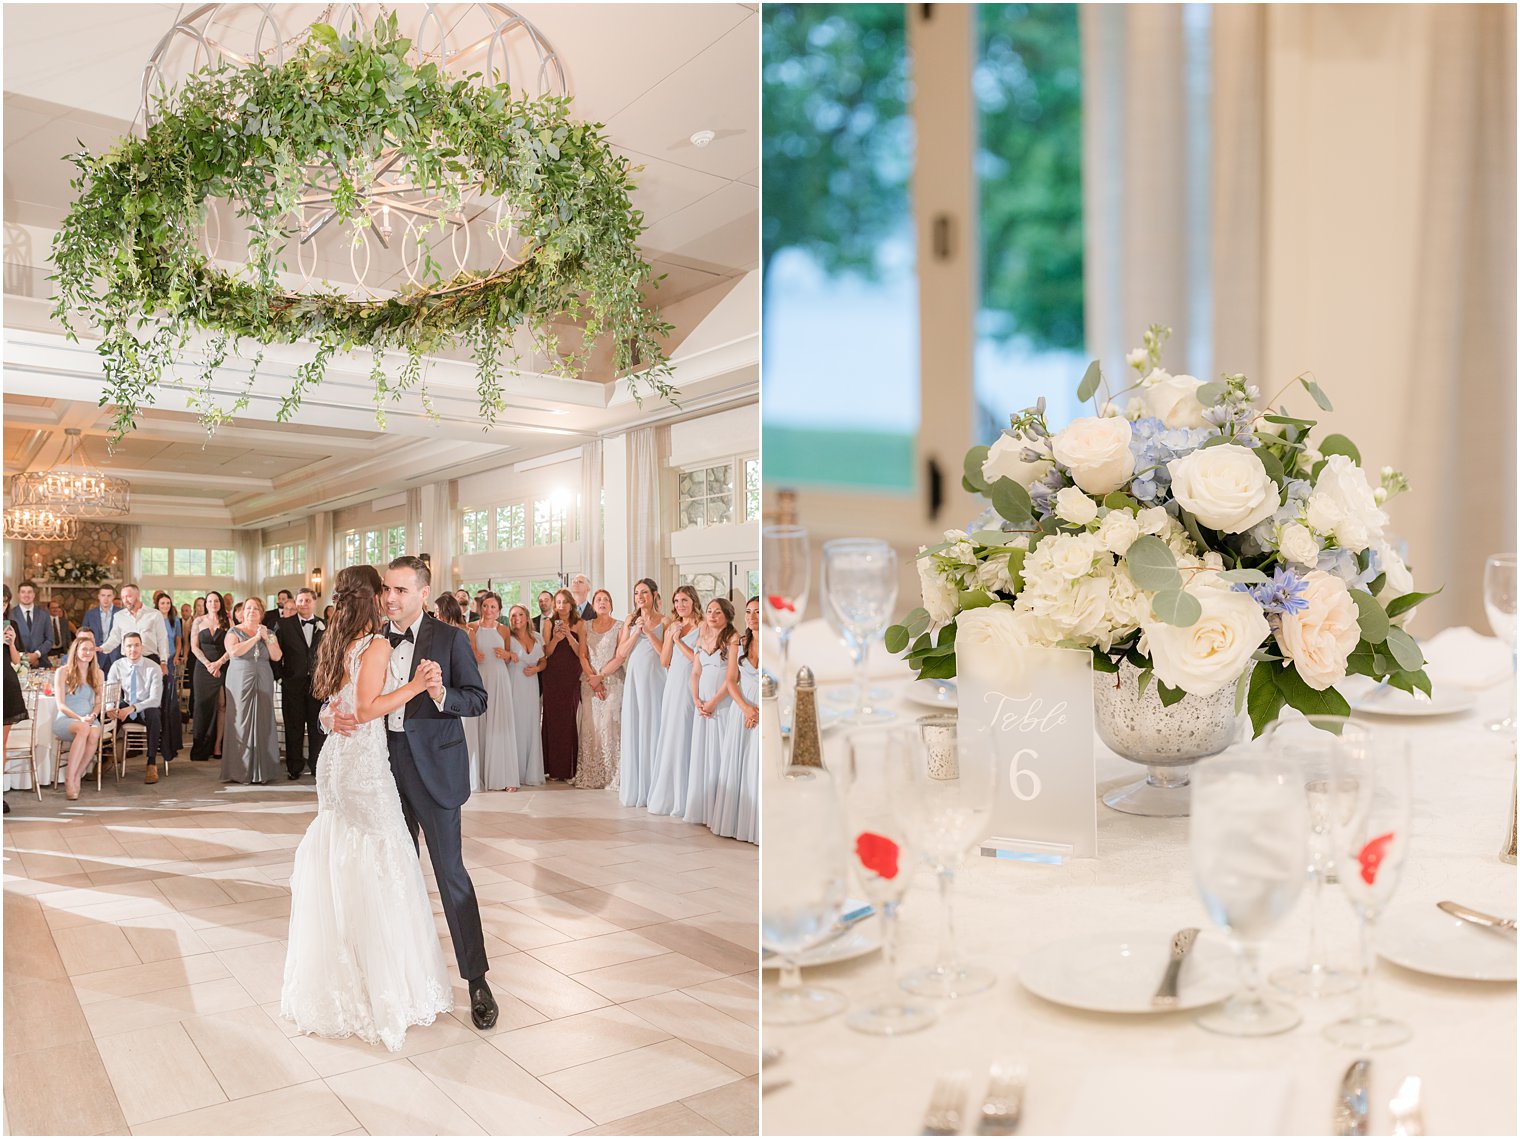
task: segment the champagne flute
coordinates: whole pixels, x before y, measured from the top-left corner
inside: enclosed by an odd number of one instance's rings
[[[1190,830],[1190,846],[1195,883],[1211,920],[1227,933],[1241,969],[1243,990],[1197,1019],[1200,1028],[1235,1036],[1262,1036],[1285,1032],[1302,1020],[1295,1008],[1262,996],[1259,963],[1260,941],[1290,912],[1302,888],[1307,854],[1308,808],[1303,777],[1294,762],[1280,754],[1251,753],[1239,756],[1222,755],[1202,761],[1193,769]]]
[[[911,843],[920,850],[939,876],[943,923],[937,960],[933,965],[912,971],[903,979],[903,988],[918,995],[957,998],[985,991],[996,982],[991,969],[961,962],[956,944],[953,901],[956,871],[967,853],[985,836],[990,820],[997,770],[989,731],[960,727],[954,715],[921,716],[917,721],[912,747],[894,757],[889,786],[894,811]]]
[[[1516,647],[1516,615],[1517,605],[1516,554],[1510,553],[1491,556],[1486,560],[1484,574],[1484,598],[1485,610],[1494,634],[1510,647],[1512,655],[1512,676],[1509,688],[1508,712],[1503,718],[1492,721],[1486,725],[1489,730],[1500,732],[1514,732],[1517,723],[1515,679],[1513,673],[1513,664]]]
[[[909,837],[893,808],[888,784],[892,767],[906,764],[917,741],[913,731],[900,727],[857,729],[848,738],[848,754],[840,777],[845,790],[845,805],[856,876],[881,919],[884,985],[876,1003],[852,1012],[846,1022],[851,1029],[875,1035],[900,1035],[927,1027],[937,1019],[934,1007],[906,997],[897,980],[897,912],[908,885],[915,857]]]
[[[898,588],[898,569],[896,551],[887,542],[871,539],[840,539],[824,543],[822,577],[827,612],[834,627],[846,640],[855,662],[857,697],[851,721],[859,723],[874,719],[886,719],[896,715],[891,710],[871,707],[868,674],[868,658],[871,644],[881,636],[890,622]]]
[[[1268,978],[1277,989],[1299,996],[1323,997],[1351,992],[1359,983],[1355,974],[1327,965],[1322,938],[1324,885],[1336,882],[1330,822],[1331,801],[1330,780],[1336,776],[1336,756],[1351,746],[1366,748],[1371,729],[1338,716],[1316,716],[1273,721],[1262,738],[1267,751],[1295,762],[1303,779],[1308,811],[1308,837],[1306,873],[1310,901],[1308,946],[1304,964],[1275,970]]]
[[[1376,922],[1384,912],[1398,884],[1409,848],[1412,811],[1410,772],[1406,740],[1383,731],[1359,744],[1353,744],[1335,757],[1337,774],[1330,783],[1332,840],[1338,879],[1360,919],[1363,972],[1354,1013],[1325,1027],[1324,1035],[1335,1043],[1358,1050],[1390,1047],[1411,1039],[1409,1026],[1377,1012],[1374,983]]]
[[[763,563],[762,611],[779,647],[779,670],[775,672],[780,690],[778,696],[783,727],[790,725],[794,680],[788,674],[788,651],[791,632],[802,620],[807,607],[811,573],[811,554],[808,530],[797,525],[769,525],[762,529]]]
[[[794,1025],[815,1022],[844,1011],[845,1000],[836,990],[802,985],[798,955],[835,933],[844,906],[848,869],[841,805],[832,779],[822,767],[789,767],[779,782],[767,786],[764,805],[766,845],[762,872],[761,919],[762,944],[783,958],[779,986],[767,990],[762,1001],[762,1021],[769,1025]]]

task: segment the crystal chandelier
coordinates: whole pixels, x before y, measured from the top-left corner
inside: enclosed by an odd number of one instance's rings
[[[59,463],[47,471],[16,474],[12,479],[11,498],[14,507],[26,507],[45,513],[68,516],[69,520],[79,517],[104,517],[127,514],[130,508],[130,483],[91,466],[85,453],[80,428],[66,428],[65,452]],[[6,519],[8,531],[12,521],[8,510]]]
[[[463,273],[494,279],[512,272],[533,254],[533,246],[516,231],[514,213],[499,199],[482,192],[481,183],[456,176],[441,192],[423,189],[396,147],[382,143],[377,151],[364,156],[357,172],[350,162],[302,166],[305,185],[285,224],[284,264],[290,268],[287,289],[300,296],[336,287],[356,299],[387,297]],[[189,76],[214,66],[283,65],[315,24],[325,24],[341,35],[359,37],[381,17],[394,13],[403,21],[412,59],[478,85],[506,85],[525,97],[567,95],[566,77],[560,58],[533,24],[503,4],[397,5],[213,4],[198,6],[180,18],[155,48],[143,71],[140,114],[147,129],[155,122],[155,106]],[[236,201],[208,199],[200,242],[207,256],[232,270],[243,264],[249,237]],[[334,205],[341,194],[362,208],[344,222]]]
[[[13,506],[4,509],[4,531],[6,539],[41,542],[54,541],[70,541],[77,537],[78,528],[76,519],[44,508]]]

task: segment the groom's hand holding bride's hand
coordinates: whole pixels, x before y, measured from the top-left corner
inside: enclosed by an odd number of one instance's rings
[[[358,726],[357,717],[338,707],[334,696],[323,708],[319,715],[319,721],[327,733],[346,737],[351,736]]]
[[[426,690],[432,700],[436,703],[441,702],[444,696],[444,690],[441,665],[434,661],[424,660],[419,664],[416,675],[424,680]]]

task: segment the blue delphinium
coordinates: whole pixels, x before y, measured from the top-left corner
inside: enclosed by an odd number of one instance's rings
[[[1060,490],[1072,484],[1067,475],[1059,468],[1053,467],[1040,479],[1035,481],[1028,488],[1035,515],[1042,519],[1054,513],[1055,507],[1055,497]]]
[[[1143,417],[1132,424],[1131,450],[1134,454],[1136,475],[1130,487],[1130,494],[1144,505],[1155,505],[1164,497],[1170,486],[1171,477],[1166,465],[1170,461],[1191,453],[1220,432],[1211,428],[1167,428],[1162,420],[1156,417]]]
[[[1308,607],[1308,602],[1302,595],[1308,585],[1290,569],[1278,567],[1269,581],[1255,584],[1241,582],[1234,585],[1235,591],[1249,593],[1265,613],[1278,615],[1298,612]]]

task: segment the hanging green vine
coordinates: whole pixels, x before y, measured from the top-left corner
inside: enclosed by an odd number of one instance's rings
[[[675,395],[662,340],[671,330],[642,299],[653,273],[637,248],[644,218],[631,203],[631,165],[611,150],[598,125],[573,121],[568,98],[517,99],[506,86],[481,86],[409,60],[393,14],[354,39],[319,24],[284,65],[220,66],[197,73],[161,104],[145,138],[127,137],[104,155],[75,154],[77,198],[53,241],[58,317],[74,340],[80,318],[96,325],[116,437],[128,432],[196,331],[212,336],[190,399],[210,428],[247,404],[246,385],[231,411],[214,405],[211,376],[244,339],[262,344],[314,342],[317,354],[300,369],[277,414],[286,421],[323,376],[332,354],[362,347],[405,352],[407,361],[394,380],[375,367],[377,418],[384,424],[384,406],[420,384],[422,356],[462,345],[474,354],[482,417],[490,424],[506,405],[502,381],[515,331],[529,329],[559,374],[577,375],[599,337],[611,337],[615,371],[641,370],[631,378],[635,394]],[[532,251],[526,263],[504,274],[461,273],[446,279],[429,256],[423,286],[387,299],[351,300],[333,290],[292,293],[280,281],[291,216],[306,180],[303,166],[331,165],[340,172],[333,205],[341,221],[361,220],[372,162],[382,150],[396,150],[415,187],[444,194],[474,180],[505,202]],[[230,200],[249,233],[248,267],[231,276],[208,260],[197,242],[208,199]],[[582,346],[562,351],[549,325],[564,319],[580,321],[586,333]]]

